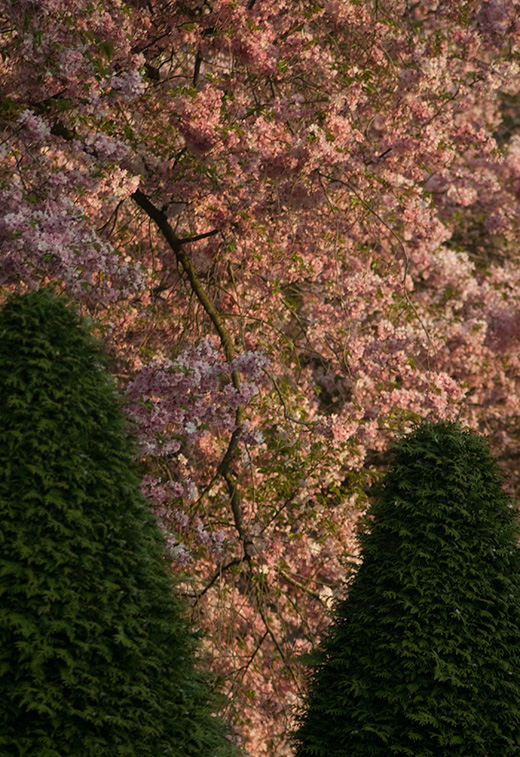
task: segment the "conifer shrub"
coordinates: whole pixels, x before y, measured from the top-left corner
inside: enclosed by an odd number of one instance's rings
[[[133,447],[118,396],[105,368],[103,355],[72,306],[49,291],[44,290],[11,299],[0,313],[0,754],[40,757],[135,755],[139,757],[221,757],[234,753],[221,721],[213,715],[217,702],[213,679],[196,665],[198,643],[186,620],[167,568],[161,534],[140,492]]]
[[[482,438],[449,422],[423,424],[397,445],[393,462],[369,511],[369,519],[361,535],[362,563],[350,582],[347,598],[337,603],[331,625],[312,660],[308,693],[295,736],[296,757],[361,757],[399,755],[418,757],[449,755],[500,757],[520,754],[520,556],[516,515],[503,490],[497,466]]]

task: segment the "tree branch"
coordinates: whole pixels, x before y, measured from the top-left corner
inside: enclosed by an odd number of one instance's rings
[[[215,235],[220,232],[216,229],[209,232],[204,233],[187,238],[180,239],[180,244],[186,244],[201,240]]]
[[[226,571],[231,568],[242,563],[246,558],[242,557],[240,558],[234,558],[227,563],[220,566],[206,585],[196,596],[195,606],[205,594]]]
[[[197,237],[182,239],[176,235],[165,214],[151,202],[147,196],[138,189],[132,194],[132,198],[147,214],[156,224],[174,253],[179,264],[186,274],[193,290],[212,322],[218,334],[228,362],[232,362],[235,356],[235,349],[230,335],[224,325],[220,314],[209,297],[200,280],[190,259],[183,250],[183,245],[189,242],[196,241]],[[240,386],[240,378],[235,370],[232,375],[233,384],[237,390]],[[208,235],[214,235],[217,231],[212,231]]]
[[[227,360],[230,364],[235,356],[235,348],[230,334],[224,325],[222,317],[201,282],[191,260],[183,250],[183,245],[218,233],[215,229],[205,234],[183,239],[177,236],[163,211],[156,207],[144,193],[137,189],[131,196],[138,206],[154,221],[175,255],[177,262],[185,273],[193,291],[209,317],[220,339]],[[227,483],[235,526],[242,542],[246,560],[250,555],[249,547],[252,543],[244,528],[236,481],[230,470],[230,465],[236,454],[245,414],[243,407],[239,405],[236,411],[236,427],[231,437],[227,450],[218,466],[217,473],[223,477]],[[239,373],[236,369],[231,372],[232,384],[236,390],[240,390],[241,382]]]

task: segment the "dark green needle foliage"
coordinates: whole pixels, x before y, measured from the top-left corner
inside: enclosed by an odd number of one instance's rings
[[[363,757],[397,755],[416,757],[447,755],[502,757],[520,754],[520,562],[516,516],[501,487],[500,475],[484,441],[477,435],[445,422],[422,425],[398,444],[393,463],[370,510],[368,524],[361,537],[363,562],[350,584],[348,597],[336,606],[332,624],[313,660],[307,700],[295,738],[297,757]]]
[[[0,754],[40,757],[135,755],[139,757],[218,757],[234,753],[219,719],[214,716],[214,680],[196,668],[197,643],[186,622],[165,561],[161,534],[139,491],[139,480],[133,461],[134,453],[119,400],[105,369],[103,357],[80,318],[68,303],[44,290],[10,300],[0,314]]]

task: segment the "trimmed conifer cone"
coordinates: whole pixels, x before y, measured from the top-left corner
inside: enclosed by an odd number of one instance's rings
[[[368,757],[375,755],[502,757],[520,754],[520,556],[516,513],[505,495],[497,466],[482,438],[449,422],[423,424],[398,444],[392,464],[373,503],[361,536],[362,562],[349,587],[348,597],[337,604],[332,623],[313,658],[307,699],[295,738],[297,757]]]
[[[42,757],[137,755],[141,757],[201,757],[230,755],[233,750],[220,720],[215,715],[214,680],[195,667],[197,643],[187,623],[167,570],[161,533],[140,492],[133,448],[119,400],[104,365],[104,358],[79,317],[65,301],[44,290],[11,299],[0,314],[0,754]]]

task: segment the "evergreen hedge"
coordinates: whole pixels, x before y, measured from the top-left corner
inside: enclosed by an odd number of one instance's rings
[[[44,290],[11,299],[0,313],[0,754],[42,757],[135,755],[139,757],[221,757],[234,753],[221,721],[212,714],[217,704],[213,679],[196,668],[197,642],[186,621],[167,569],[161,534],[140,492],[133,447],[117,394],[105,368],[104,357],[71,305]]]
[[[336,605],[332,624],[313,658],[307,699],[295,738],[297,757],[361,757],[399,755],[418,757],[449,755],[504,757],[520,754],[520,555],[516,514],[503,491],[498,469],[484,441],[477,435],[463,430],[455,423],[423,424],[397,445],[394,460],[369,512],[368,524],[361,536],[362,562],[349,587],[348,597]]]

